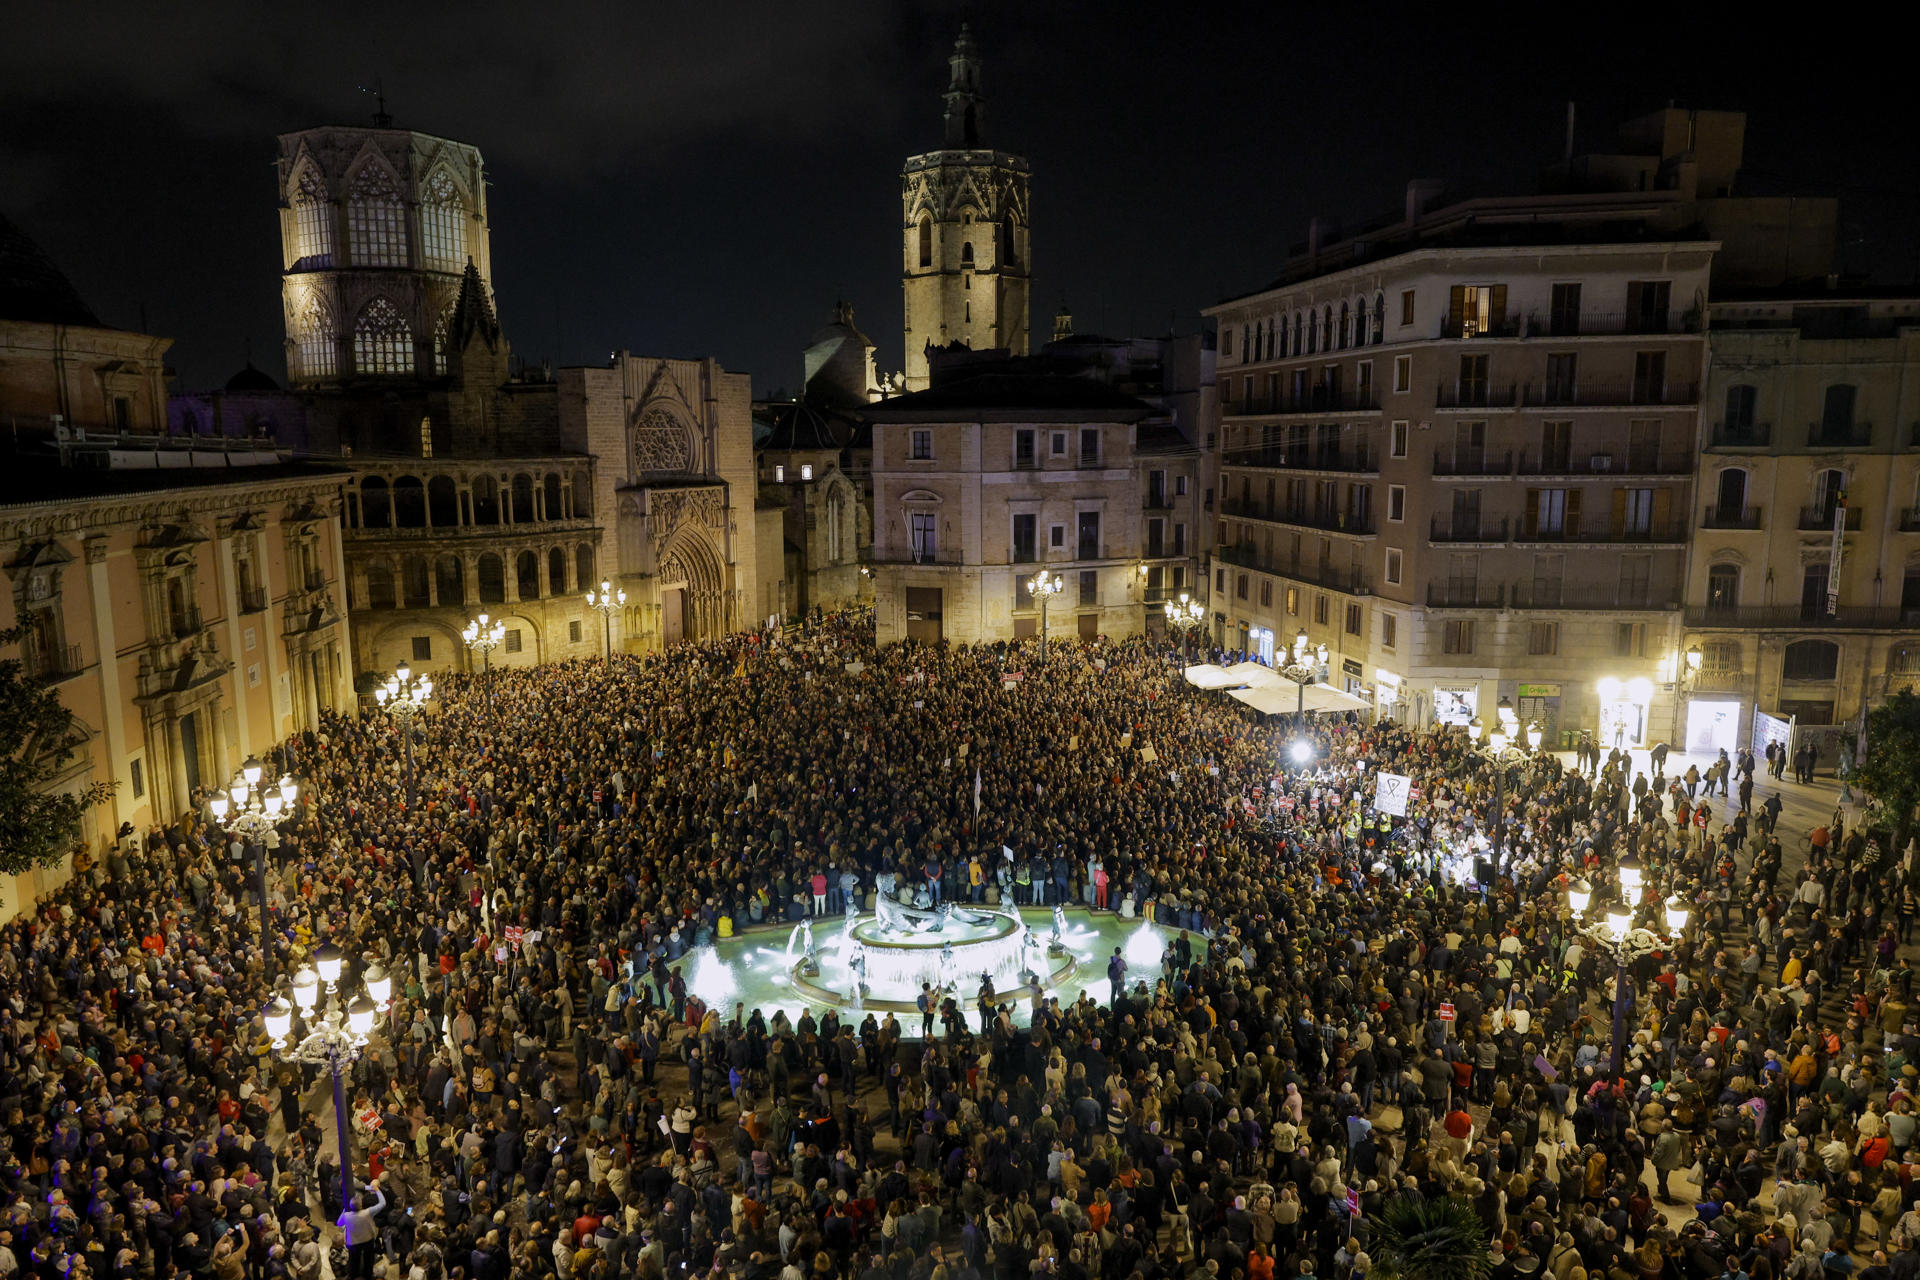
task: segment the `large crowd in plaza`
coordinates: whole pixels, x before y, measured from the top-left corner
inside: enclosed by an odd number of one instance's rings
[[[316,1280],[326,1268],[394,1280],[674,1280],[708,1274],[748,1280],[1326,1280],[1367,1274],[1370,1222],[1396,1197],[1464,1200],[1496,1247],[1494,1275],[1568,1280],[1920,1275],[1913,972],[1902,948],[1917,909],[1910,851],[1878,852],[1855,831],[1774,829],[1767,769],[1736,759],[1710,800],[1699,781],[1636,778],[1604,752],[1575,769],[1542,752],[1501,787],[1463,733],[1327,717],[1301,729],[1188,687],[1166,642],[970,648],[873,647],[870,617],[855,614],[655,655],[449,678],[413,727],[412,767],[391,716],[332,717],[271,760],[302,784],[267,880],[272,936],[259,937],[253,856],[196,812],[95,863],[0,932],[0,1272],[51,1280]],[[687,969],[717,937],[861,898],[884,880],[951,898],[996,895],[1151,915],[1174,939],[1163,962],[1073,1000],[978,1011],[964,990],[951,1017],[701,1007]],[[259,1016],[286,978],[325,942],[393,973],[393,996],[348,1084],[355,1203],[342,1206],[326,1079],[275,1054]],[[1685,934],[1634,959],[1623,1071],[1612,1072],[1614,962],[1569,913],[1569,881],[1615,898],[1622,858],[1635,845],[1645,876],[1635,904],[1655,927],[1673,898],[1691,908]],[[1405,817],[1374,810],[1374,774],[1412,778]]]

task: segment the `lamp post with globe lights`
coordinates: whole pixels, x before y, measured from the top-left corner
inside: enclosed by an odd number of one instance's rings
[[[1297,634],[1290,649],[1283,654],[1290,659],[1286,665],[1277,669],[1277,674],[1297,685],[1296,729],[1304,727],[1304,688],[1322,678],[1328,659],[1328,649],[1324,643],[1310,648],[1308,634],[1303,628]]]
[[[345,956],[331,941],[316,948],[309,966],[304,966],[264,1010],[263,1019],[274,1053],[285,1062],[326,1067],[330,1074],[335,1112],[343,1217],[353,1210],[351,1133],[344,1095],[343,1074],[369,1045],[369,1037],[380,1014],[388,1007],[392,988],[390,975],[377,961],[361,974],[362,991],[350,998],[340,985]],[[291,1037],[296,1021],[304,1025],[304,1033],[296,1040]],[[327,1002],[324,1011],[318,1010],[323,990]]]
[[[626,597],[625,589],[615,589],[608,580],[602,579],[597,591],[589,590],[585,598],[587,606],[602,614],[605,643],[605,659],[610,668],[611,660],[611,616],[625,605]]]
[[[257,849],[256,871],[258,883],[260,935],[263,953],[267,952],[270,927],[267,887],[267,852],[279,845],[277,824],[291,813],[298,794],[297,785],[287,773],[272,787],[262,787],[264,768],[256,757],[249,756],[223,794],[216,794],[209,802],[209,808],[216,823],[229,834]]]
[[[414,799],[414,776],[411,722],[424,708],[433,691],[433,682],[425,675],[415,675],[407,663],[398,666],[394,675],[375,691],[376,702],[391,714],[399,725],[404,742],[406,777],[405,800],[410,807]]]
[[[483,665],[483,682],[486,692],[486,701],[489,718],[491,714],[490,653],[503,643],[506,630],[504,622],[497,620],[490,621],[488,613],[481,613],[476,620],[470,620],[461,634],[463,641],[470,651],[481,653]]]
[[[1598,921],[1585,918],[1594,904],[1593,886],[1582,879],[1569,883],[1566,900],[1578,930],[1615,961],[1616,968],[1612,1018],[1611,1074],[1618,1080],[1624,1070],[1627,1029],[1633,996],[1631,966],[1643,957],[1675,946],[1685,934],[1691,911],[1685,902],[1677,896],[1664,902],[1655,928],[1635,925],[1635,907],[1643,882],[1642,867],[1631,853],[1617,864],[1622,900],[1605,906]]]
[[[1495,777],[1495,790],[1491,839],[1493,862],[1497,874],[1502,870],[1502,854],[1505,830],[1504,792],[1508,772],[1514,767],[1530,760],[1541,744],[1543,733],[1537,723],[1529,723],[1522,735],[1510,701],[1503,697],[1498,705],[1495,725],[1489,732],[1480,716],[1476,716],[1468,723],[1467,730],[1473,753],[1492,767]],[[1487,739],[1484,745],[1479,741],[1484,733]]]
[[[1191,599],[1189,593],[1181,592],[1177,600],[1166,601],[1163,608],[1169,626],[1179,638],[1183,653],[1190,657],[1190,644],[1193,631],[1205,618],[1205,606]]]
[[[1044,568],[1026,581],[1025,586],[1030,596],[1038,603],[1040,614],[1039,623],[1040,659],[1043,664],[1047,654],[1048,634],[1047,617],[1049,601],[1064,589],[1064,578],[1058,574],[1050,574]]]

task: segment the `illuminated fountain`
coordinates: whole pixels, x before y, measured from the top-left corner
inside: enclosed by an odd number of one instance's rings
[[[1078,965],[1075,956],[1064,948],[1053,949],[1014,909],[952,902],[933,910],[906,906],[881,897],[874,916],[848,914],[845,925],[823,940],[816,938],[812,920],[799,922],[789,933],[785,959],[794,989],[808,998],[843,1006],[911,1011],[924,983],[970,1003],[984,975],[1003,1001],[1029,1000],[1036,984],[1044,990],[1068,978]]]

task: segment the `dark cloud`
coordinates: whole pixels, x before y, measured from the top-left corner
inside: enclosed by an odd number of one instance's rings
[[[899,7],[877,0],[726,0],[722,3],[530,4],[494,0],[468,5],[402,3],[284,6],[249,0],[204,0],[184,7],[117,0],[36,4],[17,6],[0,50],[0,94],[17,102],[64,102],[91,86],[168,114],[193,135],[257,134],[264,118],[287,126],[365,118],[373,99],[359,90],[381,82],[397,118],[407,126],[483,140],[490,159],[551,176],[580,177],[615,171],[643,156],[713,138],[802,138],[888,114],[892,103],[883,90],[901,25]]]
[[[271,166],[278,132],[365,119],[372,103],[356,89],[382,77],[399,124],[472,142],[487,156],[501,320],[521,356],[595,362],[612,350],[715,356],[766,391],[798,384],[801,345],[840,296],[851,300],[886,369],[901,366],[899,166],[905,156],[937,146],[946,54],[962,14],[972,20],[985,58],[989,142],[1025,153],[1034,165],[1034,332],[1067,300],[1082,331],[1140,334],[1193,323],[1198,307],[1266,281],[1315,214],[1352,222],[1398,207],[1409,177],[1441,177],[1457,192],[1523,189],[1561,147],[1567,98],[1579,101],[1579,145],[1606,146],[1618,121],[1668,102],[1749,111],[1748,164],[1754,188],[1842,197],[1848,212],[1845,268],[1897,279],[1912,273],[1920,212],[1901,164],[1912,150],[1904,74],[1889,74],[1895,44],[1826,61],[1773,48],[1757,25],[1730,28],[1718,10],[1645,23],[1626,5],[1595,14],[1391,5],[1371,10],[1100,0],[746,0],[734,3],[281,5],[230,0],[175,6],[105,2],[14,4],[0,48],[0,203],[46,244],[103,318],[175,337],[173,361],[189,387],[222,380],[247,355],[280,372],[279,245]]]

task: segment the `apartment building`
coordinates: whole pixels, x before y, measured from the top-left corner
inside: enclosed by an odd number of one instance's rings
[[[1682,645],[1701,659],[1685,677],[1684,733],[1688,749],[1733,748],[1788,733],[1813,741],[1829,764],[1864,712],[1893,692],[1920,684],[1920,295],[1829,288],[1730,295],[1711,305],[1706,403]]]
[[[933,387],[872,406],[874,531],[872,555],[878,641],[985,642],[1038,635],[1044,610],[1025,585],[1041,569],[1064,579],[1064,589],[1044,607],[1048,635],[1055,640],[1138,635],[1166,595],[1187,588],[1197,530],[1183,514],[1197,509],[1201,452],[1150,405],[1097,379],[1021,369],[1021,362],[1005,361],[943,380],[936,366]]]
[[[1703,342],[1700,322],[1711,244],[1667,241],[1629,244],[1428,246],[1265,292],[1222,309],[1223,448],[1214,596],[1221,642],[1258,650],[1303,628],[1332,652],[1328,679],[1421,720],[1463,721],[1506,696],[1532,703],[1522,714],[1553,733],[1570,711],[1595,711],[1634,745],[1645,741],[1657,661],[1669,648],[1682,586]],[[1603,707],[1597,680],[1614,679]]]
[[[1442,201],[1438,183],[1410,182],[1403,210],[1343,236],[1317,220],[1270,285],[1203,311],[1218,324],[1219,498],[1210,571],[1215,641],[1266,657],[1300,630],[1330,650],[1328,680],[1373,700],[1379,713],[1420,723],[1462,723],[1506,700],[1557,743],[1584,729],[1611,745],[1642,746],[1666,737],[1684,687],[1677,684],[1711,285],[1771,287],[1831,263],[1835,203],[1751,198],[1736,192],[1746,121],[1737,113],[1666,110],[1625,124],[1613,154],[1566,157],[1546,171],[1539,194]]]

